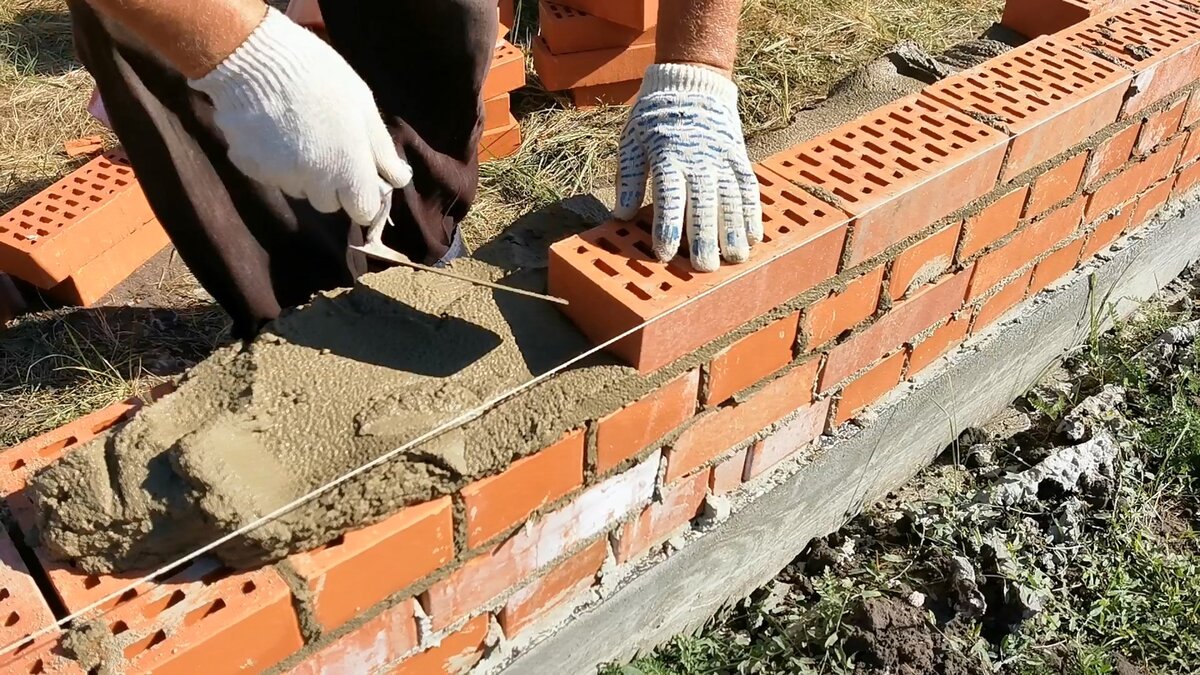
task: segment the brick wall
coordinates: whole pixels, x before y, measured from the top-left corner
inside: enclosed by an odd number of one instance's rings
[[[1169,199],[1191,193],[1200,181],[1200,59],[1200,13],[1183,2],[1152,1],[1079,14],[1078,22],[778,154],[757,165],[768,237],[750,264],[696,276],[680,259],[664,266],[647,256],[648,224],[611,222],[556,244],[551,252],[550,291],[587,310],[571,317],[597,342],[652,319],[656,321],[612,351],[648,375],[698,352],[714,354],[698,367],[679,365],[657,390],[575,430],[502,472],[272,567],[235,574],[200,561],[108,604],[98,623],[116,649],[107,651],[121,671],[463,672],[489,652],[549,630],[579,602],[602,601],[611,578],[625,573],[715,508],[712,496],[736,492],[809,448],[816,437],[863,416],[863,411],[962,342],[994,326],[1027,297],[1042,291],[1128,233],[1146,224]],[[0,608],[13,614],[1,638],[16,640],[52,617],[84,607],[123,584],[123,579],[87,575],[29,546],[30,511],[22,493],[27,474],[137,412],[131,401],[2,453],[0,487],[13,517],[12,538],[0,540]],[[0,659],[2,672],[83,672],[93,664],[73,661],[56,633]]]

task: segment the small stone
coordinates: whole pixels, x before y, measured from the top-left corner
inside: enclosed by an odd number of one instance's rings
[[[918,591],[912,591],[907,598],[907,602],[914,607],[923,607],[926,601],[926,595]]]

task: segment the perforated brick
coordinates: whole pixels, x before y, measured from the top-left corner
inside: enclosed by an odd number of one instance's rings
[[[655,39],[655,32],[653,28],[643,30],[613,23],[574,8],[544,0],[538,2],[540,34],[553,54],[564,54],[652,43]]]
[[[497,44],[492,63],[483,85],[481,97],[486,100],[511,92],[525,85],[525,65],[524,56],[520,49],[506,41],[502,41]]]
[[[1200,13],[1187,9],[1186,3],[1169,0],[1146,0],[1113,12],[1096,16],[1058,35],[1062,39],[1111,62],[1121,64],[1134,73],[1130,96],[1125,103],[1123,115],[1134,114],[1161,100],[1200,77],[1200,38]]]
[[[21,557],[16,546],[6,532],[0,529],[0,647],[23,639],[53,623],[55,617]],[[54,648],[50,643],[54,640],[40,639],[37,644],[25,645],[10,654],[0,655],[0,673],[22,672],[18,662],[24,662],[38,652],[48,652]],[[29,667],[24,672],[38,672]]]
[[[0,269],[39,287],[48,289],[67,278],[76,270],[126,237],[137,228],[154,217],[126,159],[121,153],[111,152],[94,159],[0,218]]]
[[[694,273],[685,253],[663,265],[651,255],[651,209],[644,209],[634,222],[612,221],[551,246],[549,273],[550,292],[571,302],[563,311],[595,342],[604,342],[701,294],[708,294],[615,344],[611,350],[644,373],[665,365],[830,278],[837,272],[849,219],[844,213],[760,169],[758,173],[762,193],[765,240],[754,247],[751,261],[742,265],[722,265],[715,273]]]
[[[1081,21],[1113,8],[1129,4],[1136,0],[1006,0],[1001,24],[1029,38],[1035,38],[1043,35],[1055,33]]]
[[[1001,180],[1007,181],[1074,146],[1117,119],[1132,75],[1120,66],[1089,54],[1078,46],[1048,37],[1036,40],[973,68],[938,82],[925,89],[928,95],[989,123],[1004,128],[1012,137],[1008,158]]]
[[[168,235],[156,219],[151,219],[113,246],[78,268],[65,280],[47,291],[47,295],[62,303],[87,307],[96,304],[137,271],[148,261],[171,244]]]
[[[878,109],[844,126],[773,156],[762,162],[767,168],[799,186],[809,186],[838,200],[838,206],[856,217],[850,246],[849,265],[854,265],[872,257],[990,191],[996,183],[1008,138],[1005,134],[976,121],[948,105],[919,94]]]

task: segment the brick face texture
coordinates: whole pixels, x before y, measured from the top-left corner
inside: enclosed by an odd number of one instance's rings
[[[303,673],[374,671],[404,673],[459,672],[477,662],[494,641],[542,631],[594,593],[613,568],[655,563],[651,553],[693,526],[717,494],[741,498],[810,458],[820,435],[880,404],[904,378],[919,384],[948,351],[1004,320],[1026,299],[1060,282],[1122,236],[1146,226],[1169,202],[1200,188],[1200,12],[1179,0],[1011,0],[1004,17],[1043,37],[772,156],[755,166],[767,237],[748,263],[697,275],[683,256],[662,264],[649,255],[651,208],[632,222],[611,221],[551,245],[548,289],[572,302],[566,313],[595,344],[632,331],[609,351],[651,383],[614,409],[558,432],[558,441],[440,495],[271,568],[235,573],[198,561],[137,592],[106,604],[105,627],[123,641],[121,672],[200,672],[243,669]],[[22,490],[30,474],[135,415],[142,403],[130,400],[2,452],[0,493],[13,517],[11,530],[0,535],[0,607],[11,619],[0,632],[15,641],[53,617],[52,606],[74,611],[123,586],[124,578],[85,574],[32,546],[33,511]],[[113,247],[150,219],[119,156],[104,156],[89,164],[96,179],[87,185],[62,183],[0,220],[0,267],[20,269],[49,292],[65,283],[88,293],[87,279],[72,277],[78,224],[92,222]],[[566,82],[593,82],[600,93],[606,79],[639,70],[653,45],[653,4],[574,0],[546,5],[538,58]],[[54,633],[0,660],[0,672],[81,673]],[[509,129],[504,94],[523,79],[523,55],[501,43],[489,84],[490,111]],[[594,47],[616,35],[634,47],[619,53]],[[618,82],[612,97],[631,96]]]

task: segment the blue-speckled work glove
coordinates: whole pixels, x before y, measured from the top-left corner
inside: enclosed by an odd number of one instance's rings
[[[678,253],[682,233],[686,227],[692,264],[698,271],[715,271],[723,258],[730,263],[744,262],[750,257],[750,245],[761,241],[763,233],[759,189],[748,158],[737,108],[737,86],[722,74],[701,66],[680,64],[657,64],[648,69],[637,101],[633,107],[621,141],[617,202],[612,214],[619,219],[631,220],[642,206],[648,177],[655,207],[653,252],[665,263]]]

